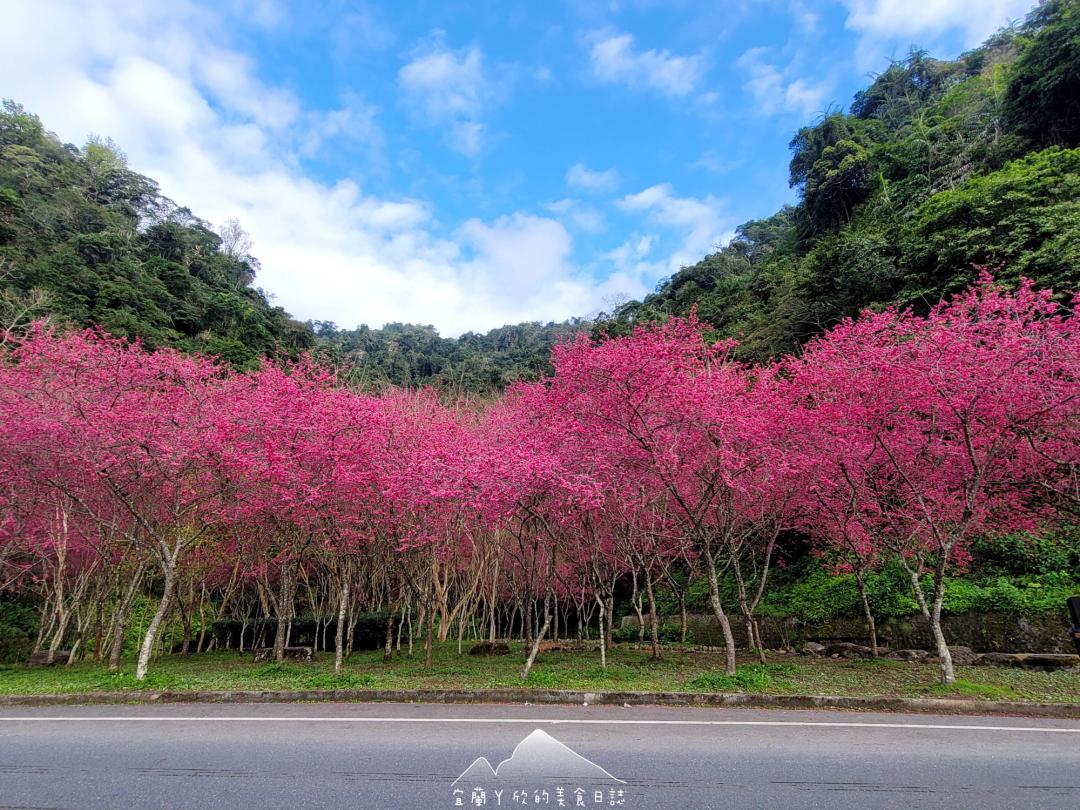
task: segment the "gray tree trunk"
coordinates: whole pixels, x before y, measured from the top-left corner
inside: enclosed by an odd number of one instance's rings
[[[141,682],[145,679],[148,669],[149,661],[162,624],[170,609],[174,594],[176,582],[176,553],[165,558],[165,578],[162,596],[154,615],[148,627],[142,643],[136,669],[136,680]]]
[[[657,661],[660,657],[659,628],[659,618],[657,612],[652,579],[651,575],[646,570],[646,591],[649,604],[649,610],[651,634],[652,658]]]
[[[344,647],[344,628],[346,617],[350,591],[348,577],[344,576],[342,584],[339,605],[335,638],[335,663],[334,667],[335,675],[340,675],[342,667],[342,663]]]
[[[536,633],[522,671],[521,680],[526,681],[534,662],[541,644],[548,630],[551,621],[550,602],[550,592],[545,596],[544,605],[543,622],[537,633]]]
[[[720,624],[725,639],[726,657],[725,673],[730,676],[734,676],[736,672],[735,643],[729,620],[724,611],[720,600],[718,582],[712,551],[709,543],[703,544],[706,560],[709,591],[709,600],[715,616]]]

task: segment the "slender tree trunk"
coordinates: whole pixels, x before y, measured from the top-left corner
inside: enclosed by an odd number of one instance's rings
[[[100,662],[102,659],[104,639],[104,605],[103,601],[99,601],[97,605],[95,621],[95,628],[94,649],[93,658],[95,662]]]
[[[855,574],[858,590],[861,602],[868,628],[868,636],[873,658],[877,658],[879,654],[875,620],[869,604],[866,588],[862,572],[856,568]]]
[[[765,650],[760,638],[760,633],[756,619],[751,617],[749,621],[748,629],[751,647],[756,648],[759,663],[766,664]]]
[[[521,674],[521,680],[526,681],[534,662],[541,644],[548,630],[551,620],[550,601],[551,597],[549,591],[544,600],[543,622],[535,636]]]
[[[181,618],[183,630],[182,637],[182,644],[181,655],[187,657],[190,653],[190,647],[192,639],[192,631],[190,617],[187,611],[180,609]]]
[[[354,605],[350,605],[348,613],[347,625],[345,641],[345,657],[351,656],[353,649],[356,622],[358,621],[359,615],[357,611],[353,609]]]
[[[292,605],[292,585],[293,570],[291,561],[287,561],[282,567],[279,589],[277,624],[273,648],[274,658],[277,663],[282,663],[284,659]]]
[[[425,667],[429,672],[433,670],[433,652],[434,630],[434,610],[430,608],[425,612],[427,621],[426,625],[425,646]]]
[[[46,594],[46,603],[44,604],[39,622],[39,627],[36,640],[32,650],[33,654],[39,652],[43,645],[45,639],[51,630],[55,620],[55,610],[48,600],[48,596]]]
[[[176,559],[178,550],[165,558],[165,576],[162,596],[154,615],[146,631],[140,651],[136,669],[136,681],[143,681],[146,676],[151,655],[161,627],[171,607],[176,584]]]
[[[117,616],[113,629],[113,634],[109,657],[108,668],[110,672],[118,672],[123,649],[125,626],[125,617],[121,614]]]
[[[601,669],[606,671],[607,659],[607,648],[605,628],[605,607],[604,600],[598,595],[595,596],[596,600],[599,606],[599,635],[601,663]]]
[[[391,606],[386,621],[383,658],[384,662],[388,662],[392,658],[394,635],[394,613],[393,606]]]
[[[605,598],[605,604],[607,620],[605,627],[605,639],[606,646],[609,650],[613,648],[613,629],[614,607],[614,598],[613,593],[609,592]]]
[[[178,597],[177,603],[181,618],[183,630],[182,647],[181,654],[185,657],[189,655],[192,638],[192,611],[194,604],[194,579],[189,579],[187,598],[186,604],[183,598]]]
[[[641,595],[638,584],[637,572],[635,568],[632,572],[632,592],[631,601],[637,618],[638,628],[638,641],[639,645],[644,643],[645,627]]]
[[[60,648],[65,634],[70,617],[70,612],[58,608],[59,614],[59,622],[47,652],[47,663],[52,664],[55,659],[56,654]]]
[[[83,640],[81,636],[73,643],[67,660],[65,664],[65,668],[70,668],[73,664],[80,646]]]
[[[408,657],[413,659],[413,640],[415,636],[413,632],[413,606],[409,605],[408,608],[408,614],[406,618],[408,622]],[[421,616],[419,621],[423,621],[423,617]]]
[[[951,684],[955,682],[956,678],[951,654],[941,626],[941,614],[944,592],[945,553],[941,552],[935,568],[934,596],[930,616],[931,629],[935,639],[940,660],[941,678],[943,684]]]
[[[466,623],[466,612],[463,608],[459,614],[458,621],[457,646],[457,653],[460,657],[463,653],[463,641]]]
[[[659,618],[657,612],[652,578],[647,569],[645,573],[646,583],[646,590],[649,606],[649,611],[651,634],[652,657],[655,661],[660,659],[659,624]]]
[[[347,575],[342,578],[335,636],[335,660],[334,669],[335,675],[340,675],[341,671],[345,642],[344,633],[350,592],[349,579]]]
[[[703,547],[705,553],[707,569],[707,578],[709,589],[709,600],[715,616],[720,624],[725,641],[726,655],[725,673],[730,676],[734,676],[736,672],[735,643],[728,617],[724,611],[720,600],[718,582],[714,560],[710,544],[706,542]]]
[[[199,608],[198,612],[199,618],[199,633],[196,645],[196,653],[200,655],[203,651],[207,633],[207,627],[205,617],[205,603],[207,595],[205,586],[202,586],[200,590]]]
[[[680,642],[685,644],[688,636],[688,619],[686,601],[686,595],[684,591],[679,591],[678,596],[680,611]]]

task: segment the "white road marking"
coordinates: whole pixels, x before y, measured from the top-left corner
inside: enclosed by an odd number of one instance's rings
[[[54,716],[0,716],[0,723],[23,722],[100,722],[249,723],[372,723],[515,724],[550,725],[617,725],[706,726],[797,727],[832,728],[866,728],[1045,733],[1080,734],[1080,728],[951,724],[860,722],[852,721],[795,721],[610,719],[481,718],[354,717],[250,716],[82,716],[78,715]]]

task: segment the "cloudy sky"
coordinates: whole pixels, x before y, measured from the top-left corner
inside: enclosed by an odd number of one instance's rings
[[[845,105],[870,76],[916,43],[941,57],[953,57],[1034,6],[1033,0],[632,0],[373,2],[246,0],[143,2],[139,0],[4,0],[0,30],[0,94],[22,103],[63,139],[81,145],[89,134],[111,137],[127,152],[131,167],[158,180],[164,193],[216,226],[235,216],[251,233],[262,269],[257,282],[298,318],[331,320],[345,327],[399,321],[435,324],[447,336],[520,321],[587,315],[652,289],[659,280],[723,244],[742,221],[769,214],[793,196],[786,184],[787,144],[794,130],[832,106]]]

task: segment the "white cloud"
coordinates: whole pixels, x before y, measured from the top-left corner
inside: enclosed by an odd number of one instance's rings
[[[398,79],[405,101],[417,119],[428,125],[450,126],[446,139],[451,148],[469,157],[477,156],[484,146],[486,126],[481,119],[491,104],[499,100],[505,88],[487,76],[484,53],[475,46],[456,51],[445,48],[438,33],[434,45],[421,50],[399,72]]]
[[[747,50],[735,63],[747,77],[745,88],[754,99],[757,112],[767,115],[789,112],[805,116],[822,110],[832,86],[828,79],[816,82],[800,77],[789,81],[783,72],[768,60],[769,48],[760,47]]]
[[[604,228],[604,219],[600,212],[594,208],[583,204],[578,200],[568,198],[545,204],[543,208],[559,217],[561,221],[570,225],[575,229],[589,233],[600,233]]]
[[[620,272],[601,282],[572,263],[573,238],[555,217],[513,213],[488,222],[472,220],[447,232],[427,200],[375,196],[351,179],[328,183],[303,174],[301,157],[330,139],[379,140],[374,111],[357,96],[344,95],[342,106],[329,110],[307,109],[285,91],[260,80],[254,63],[224,40],[231,26],[220,10],[178,2],[54,2],[47,16],[35,2],[8,2],[0,35],[0,69],[7,93],[38,114],[62,139],[79,143],[91,132],[111,136],[126,150],[133,168],[158,180],[164,193],[215,224],[237,216],[252,236],[262,267],[257,281],[298,317],[377,325],[394,320],[431,323],[450,335],[527,319],[558,319],[595,309],[608,295],[641,293],[641,281]],[[484,94],[455,79],[445,89],[436,78],[476,76],[468,51],[409,73],[424,102],[466,126]],[[267,109],[257,109],[252,99],[267,100]]]
[[[277,129],[285,127],[293,123],[298,115],[299,103],[292,93],[276,88],[265,86],[254,77],[253,66],[249,59],[234,52],[219,48],[207,48],[203,53],[205,60],[200,59],[193,64],[197,77],[206,85],[221,104],[235,113],[249,118],[258,124]]]
[[[689,164],[690,168],[701,169],[718,174],[724,174],[745,165],[746,159],[745,155],[737,155],[730,157],[722,156],[717,149],[706,149],[698,159]]]
[[[346,63],[357,57],[362,57],[374,52],[380,52],[392,46],[396,41],[396,34],[381,20],[381,16],[376,10],[365,4],[356,8],[335,22],[331,35],[335,58]]]
[[[354,92],[346,92],[343,97],[341,106],[331,110],[311,112],[305,116],[306,130],[299,134],[298,147],[301,156],[310,158],[318,154],[323,147],[330,142],[362,145],[368,153],[369,159],[373,162],[382,160],[383,133],[378,121],[379,109]]]
[[[808,6],[806,0],[791,0],[789,3],[789,10],[792,15],[797,26],[803,29],[803,33],[811,33],[817,28],[821,20],[820,14]]]
[[[598,31],[589,35],[590,50],[589,57],[593,74],[600,80],[633,88],[650,88],[668,96],[685,97],[694,92],[702,80],[707,67],[704,55],[681,56],[675,55],[666,50],[636,50],[632,34],[606,31]]]
[[[659,238],[653,234],[634,235],[607,254],[608,258],[614,262],[616,266],[624,269],[644,260],[648,257]]]
[[[700,197],[678,197],[669,182],[652,186],[634,194],[627,195],[618,201],[618,206],[625,212],[643,214],[650,224],[672,230],[680,244],[662,264],[662,271],[669,273],[696,262],[730,240],[734,234],[730,217],[724,213],[724,202],[711,195]],[[623,257],[628,257],[634,250],[641,256],[640,241],[634,241]],[[651,272],[643,270],[643,275],[660,275],[664,272]],[[647,243],[648,250],[652,251],[653,241]]]
[[[476,121],[459,121],[452,124],[447,137],[448,144],[456,151],[468,157],[475,157],[481,152],[484,146],[486,129],[485,125]]]
[[[566,181],[569,186],[591,192],[606,192],[614,190],[619,184],[619,175],[615,168],[599,171],[591,170],[580,161],[569,168],[566,175]]]
[[[401,69],[399,79],[403,91],[416,101],[424,114],[439,120],[463,116],[475,115],[481,111],[486,99],[490,95],[488,82],[484,75],[482,51],[475,47],[457,52],[440,47],[420,54]]]
[[[920,0],[916,3],[909,0],[842,0],[849,11],[847,27],[875,40],[882,41],[903,37],[939,34],[946,30],[957,29],[963,32],[965,46],[975,46],[1009,21],[1021,18],[1036,5],[1035,0]]]

